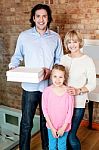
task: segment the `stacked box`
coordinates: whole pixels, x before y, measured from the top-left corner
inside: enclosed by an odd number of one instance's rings
[[[41,68],[28,68],[21,66],[19,67],[18,67],[14,69],[10,70],[6,72],[7,80],[7,81],[18,82],[22,82],[35,83],[39,83],[42,79],[43,81],[44,74],[44,70]]]

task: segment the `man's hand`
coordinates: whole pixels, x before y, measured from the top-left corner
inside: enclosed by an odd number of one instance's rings
[[[51,70],[47,68],[43,68],[44,70],[44,76],[43,80],[49,79],[50,78]]]
[[[9,70],[15,69],[17,67],[10,67]]]

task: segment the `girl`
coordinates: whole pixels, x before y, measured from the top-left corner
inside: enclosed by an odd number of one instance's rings
[[[68,94],[67,92],[67,88],[65,84],[67,83],[68,77],[68,73],[65,68],[64,66],[55,64],[57,65],[54,65],[51,73],[52,85],[51,85],[44,90],[42,97],[42,106],[43,112],[47,123],[49,142],[49,150],[66,150],[66,141],[68,133],[68,132],[71,128],[71,122],[73,111],[74,97]]]
[[[74,30],[72,30],[66,34],[64,41],[64,43],[66,50],[68,50],[69,53],[65,55],[61,58],[61,64],[68,68],[69,70],[69,75],[68,86],[69,86],[67,90],[70,95],[75,95],[74,110],[74,112],[72,120],[72,126],[68,136],[69,145],[71,145],[67,148],[70,150],[79,150],[81,149],[81,145],[79,139],[78,139],[76,134],[79,127],[80,123],[83,118],[85,109],[85,104],[87,99],[88,101],[87,93],[91,91],[95,88],[96,84],[96,77],[95,66],[92,59],[88,56],[81,52],[80,50],[83,46],[83,40],[80,33]]]

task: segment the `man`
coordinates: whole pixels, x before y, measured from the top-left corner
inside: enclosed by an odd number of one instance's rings
[[[32,28],[21,33],[20,34],[17,41],[15,52],[11,59],[11,61],[9,65],[9,69],[12,69],[20,65],[20,61],[24,61],[25,67],[34,68],[44,68],[44,80],[36,84],[30,83],[22,83],[23,92],[22,99],[22,117],[20,127],[20,145],[19,143],[20,150],[30,150],[31,128],[32,130],[33,124],[33,120],[38,103],[40,107],[40,125],[42,144],[42,149],[44,150],[48,150],[48,137],[47,132],[45,119],[42,113],[41,104],[41,98],[43,89],[48,86],[48,80],[50,75],[50,71],[52,68],[53,64],[58,63],[63,52],[62,47],[62,43],[60,38],[58,34],[51,30],[49,30],[49,27],[52,20],[51,11],[48,5],[42,4],[37,4],[31,11],[31,16],[30,20]]]

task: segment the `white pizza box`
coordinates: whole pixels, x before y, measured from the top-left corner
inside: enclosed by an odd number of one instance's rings
[[[7,81],[20,82],[37,83],[39,83],[42,79],[43,81],[44,74],[44,70],[41,68],[28,68],[21,66],[19,67],[18,67],[14,69],[10,70],[6,72],[7,80]]]

